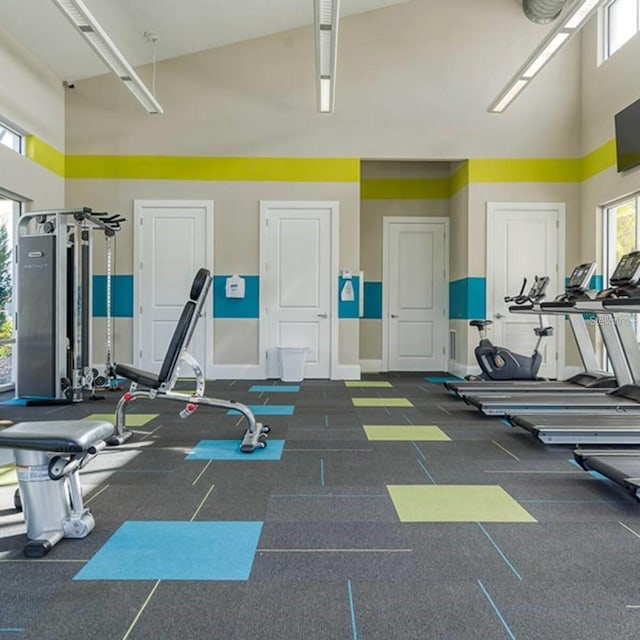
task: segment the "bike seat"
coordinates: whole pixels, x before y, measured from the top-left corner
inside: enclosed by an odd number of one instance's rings
[[[494,321],[485,319],[486,320],[474,320],[470,321],[469,325],[473,327],[477,327],[482,329],[485,328],[490,325],[494,323],[492,322]]]

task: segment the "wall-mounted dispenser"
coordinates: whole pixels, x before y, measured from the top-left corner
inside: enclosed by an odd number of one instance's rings
[[[245,298],[245,279],[238,275],[232,275],[226,279],[225,288],[225,294],[226,298]]]
[[[340,273],[344,281],[344,282],[340,292],[340,297],[341,301],[346,302],[353,302],[355,299],[355,293],[352,281],[352,273],[348,270],[344,270]]]

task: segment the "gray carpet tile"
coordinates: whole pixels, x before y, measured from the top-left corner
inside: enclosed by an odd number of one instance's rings
[[[281,580],[249,581],[243,601],[241,617],[237,622],[233,635],[228,636],[228,640],[319,639],[341,639],[350,640],[354,637],[352,631],[350,606],[346,584],[338,590],[333,582],[316,582],[312,576],[308,576],[303,580],[286,581]]]
[[[22,517],[11,508],[14,487],[0,487],[0,631],[2,637],[35,640],[136,640],[144,638],[235,640],[287,638],[365,640],[473,640],[635,639],[640,635],[637,545],[640,538],[640,506],[617,485],[586,473],[571,463],[571,447],[542,445],[528,433],[482,415],[420,374],[365,375],[365,379],[391,381],[393,388],[348,388],[341,381],[304,380],[298,393],[250,392],[251,386],[265,381],[215,381],[207,384],[208,395],[253,404],[295,404],[294,415],[257,417],[272,427],[271,438],[286,440],[281,460],[185,460],[185,456],[201,439],[239,440],[246,426],[240,417],[203,406],[186,421],[179,418],[180,403],[143,400],[130,404],[130,413],[158,413],[148,425],[134,428],[134,436],[124,447],[106,450],[83,471],[86,501],[97,519],[94,531],[83,540],[62,540],[43,561],[24,560],[25,529]],[[246,582],[172,581],[73,581],[73,577],[127,520],[258,521],[264,523],[249,578]],[[499,485],[538,521],[533,523],[400,523],[386,484],[428,485],[437,484]],[[5,418],[17,421],[79,419],[95,413],[113,413],[119,394],[106,394],[104,400],[52,407],[4,406]],[[438,425],[452,442],[367,441],[362,425]],[[354,407],[351,399],[359,397],[406,397],[414,407]]]
[[[384,640],[390,638],[401,638],[405,640],[478,640],[502,640],[509,637],[501,621],[476,581],[449,581],[445,583],[415,580],[397,584],[390,589],[379,581],[355,581],[352,585],[352,594],[355,624],[358,638],[365,638],[373,640]]]
[[[270,499],[264,522],[333,522],[337,523],[376,522],[397,523],[397,516],[390,498],[382,486],[377,492],[368,487],[359,487],[350,485],[345,487],[333,486],[330,490],[326,488],[301,489],[282,487],[278,489],[283,493],[274,494]]]

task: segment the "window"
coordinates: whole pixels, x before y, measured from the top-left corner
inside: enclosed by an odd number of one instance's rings
[[[0,192],[0,390],[4,390],[14,385],[15,359],[14,312],[14,298],[13,294],[14,268],[13,252],[14,244],[14,237],[13,233],[15,222],[20,212],[21,204],[17,201],[4,196]]]
[[[0,121],[0,144],[1,144],[19,153],[23,153],[23,136]]]
[[[613,203],[605,208],[605,242],[603,278],[604,282],[602,286],[606,288],[618,262],[623,255],[640,248],[640,192]],[[639,342],[640,340],[640,314],[630,314],[630,319],[635,329]],[[606,353],[603,361],[607,362]],[[607,363],[610,371],[610,363]]]
[[[640,0],[613,0],[605,6],[605,59],[612,55],[637,33],[640,29]]]
[[[640,228],[638,221],[638,214],[640,210],[640,193],[631,197],[613,204],[606,209],[607,230],[606,273],[607,278],[612,274],[619,259],[625,254],[636,249],[640,246],[639,238]]]

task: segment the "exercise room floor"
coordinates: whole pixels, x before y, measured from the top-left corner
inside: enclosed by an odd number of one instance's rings
[[[237,415],[201,406],[187,421],[178,418],[179,405],[158,400],[132,402],[129,422],[136,434],[125,446],[106,450],[82,472],[86,500],[97,521],[95,530],[83,540],[63,540],[42,561],[23,558],[24,523],[12,508],[14,487],[11,468],[0,466],[0,639],[41,640],[479,640],[639,639],[640,635],[640,505],[610,481],[583,471],[572,462],[571,447],[544,447],[528,433],[481,414],[445,392],[439,374],[390,374],[352,383],[308,380],[296,385],[278,382],[218,381],[207,384],[207,395],[247,403],[272,430],[267,448],[248,455],[236,452],[244,426]],[[119,394],[108,394],[104,400],[54,407],[2,405],[1,418],[16,421],[78,419],[112,414]]]

